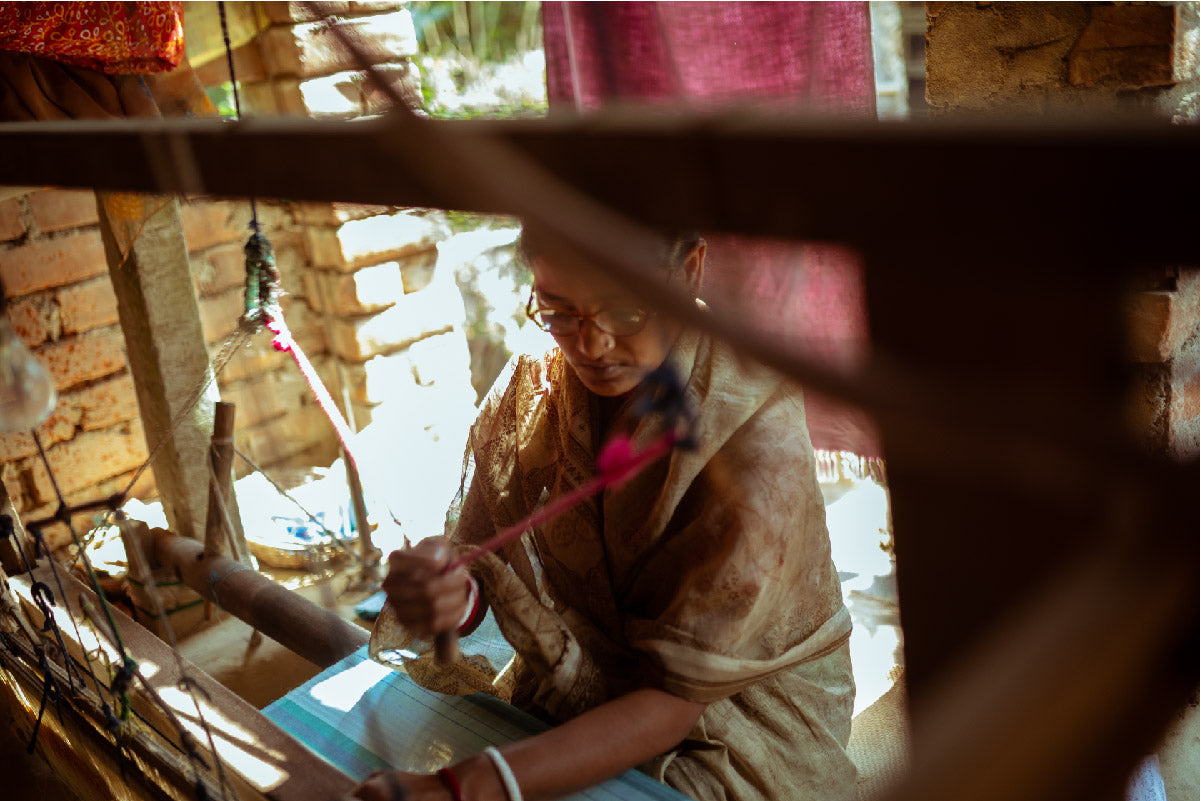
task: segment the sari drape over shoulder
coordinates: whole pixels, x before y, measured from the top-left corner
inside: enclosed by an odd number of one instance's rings
[[[702,334],[684,333],[669,355],[697,415],[696,449],[675,451],[619,487],[612,487],[472,564],[501,630],[518,654],[492,686],[513,703],[553,721],[565,720],[639,687],[655,687],[708,705],[695,729],[679,748],[643,768],[695,798],[765,799],[842,798],[854,795],[854,769],[845,753],[854,695],[847,644],[851,624],[834,567],[799,389]],[[596,454],[607,432],[598,430],[598,405],[557,350],[542,357],[513,359],[484,403],[467,445],[472,471],[451,541],[463,552],[594,476]],[[644,444],[659,433],[659,420],[642,420],[632,429],[635,443]],[[385,610],[375,639],[395,623]]]

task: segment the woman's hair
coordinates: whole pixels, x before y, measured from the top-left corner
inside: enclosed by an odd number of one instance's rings
[[[672,272],[681,267],[689,253],[703,241],[702,237],[695,231],[672,233],[662,233],[656,238],[660,249],[659,256],[660,263],[667,271]],[[516,255],[519,262],[528,269],[536,259],[543,255],[543,237],[528,227],[524,227],[516,242]]]

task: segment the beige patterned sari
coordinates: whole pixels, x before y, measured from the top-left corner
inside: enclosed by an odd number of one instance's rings
[[[833,564],[800,392],[776,376],[739,359],[729,348],[700,335],[685,333],[670,355],[697,415],[699,448],[658,461],[627,483],[577,506],[471,566],[517,656],[490,689],[550,721],[564,720],[639,687],[652,686],[708,705],[695,729],[678,749],[642,767],[657,778],[698,799],[836,799],[853,797],[856,773],[844,750],[849,735],[854,692],[847,643],[851,626]],[[452,539],[462,551],[593,477],[595,456],[606,432],[597,431],[598,405],[556,349],[540,359],[520,357],[512,361],[485,402],[468,443],[474,470]],[[385,610],[375,634],[376,650],[395,640],[394,622]],[[658,421],[647,420],[634,429],[635,442],[644,444],[660,432]]]

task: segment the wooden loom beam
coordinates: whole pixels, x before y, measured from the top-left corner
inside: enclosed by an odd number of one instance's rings
[[[428,139],[470,146],[492,138],[603,204],[650,225],[841,241],[860,247],[902,250],[928,241],[930,220],[937,220],[947,249],[973,253],[975,260],[1022,271],[1033,256],[1043,267],[1082,249],[1117,260],[1190,262],[1196,254],[1177,237],[1148,241],[1140,233],[1194,224],[1197,198],[1178,200],[1178,175],[1197,173],[1196,127],[1092,119],[1073,124],[968,123],[820,123],[807,119],[741,113],[737,116],[606,113],[589,117],[540,120],[395,122],[385,119],[352,123],[265,119],[234,123],[200,120],[21,123],[0,125],[0,149],[23,156],[0,163],[0,184],[82,186],[131,191],[342,201],[514,213],[502,197],[416,178],[411,161],[402,144],[415,130]],[[1061,233],[1048,239],[1049,252],[1033,255],[1016,230]],[[1088,238],[1061,234],[1089,230]]]

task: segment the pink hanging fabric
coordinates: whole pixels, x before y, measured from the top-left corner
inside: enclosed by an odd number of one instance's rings
[[[542,4],[550,106],[588,111],[617,102],[660,102],[706,110],[738,105],[875,117],[875,97],[868,2],[547,2]],[[867,325],[861,267],[856,252],[834,244],[706,235],[709,250],[703,295],[710,304],[736,311],[761,328],[838,364],[853,363],[867,352]],[[870,418],[860,412],[811,393],[807,396],[807,415],[812,441],[828,468],[833,453],[848,452],[863,457],[860,472],[880,475],[879,448]]]

